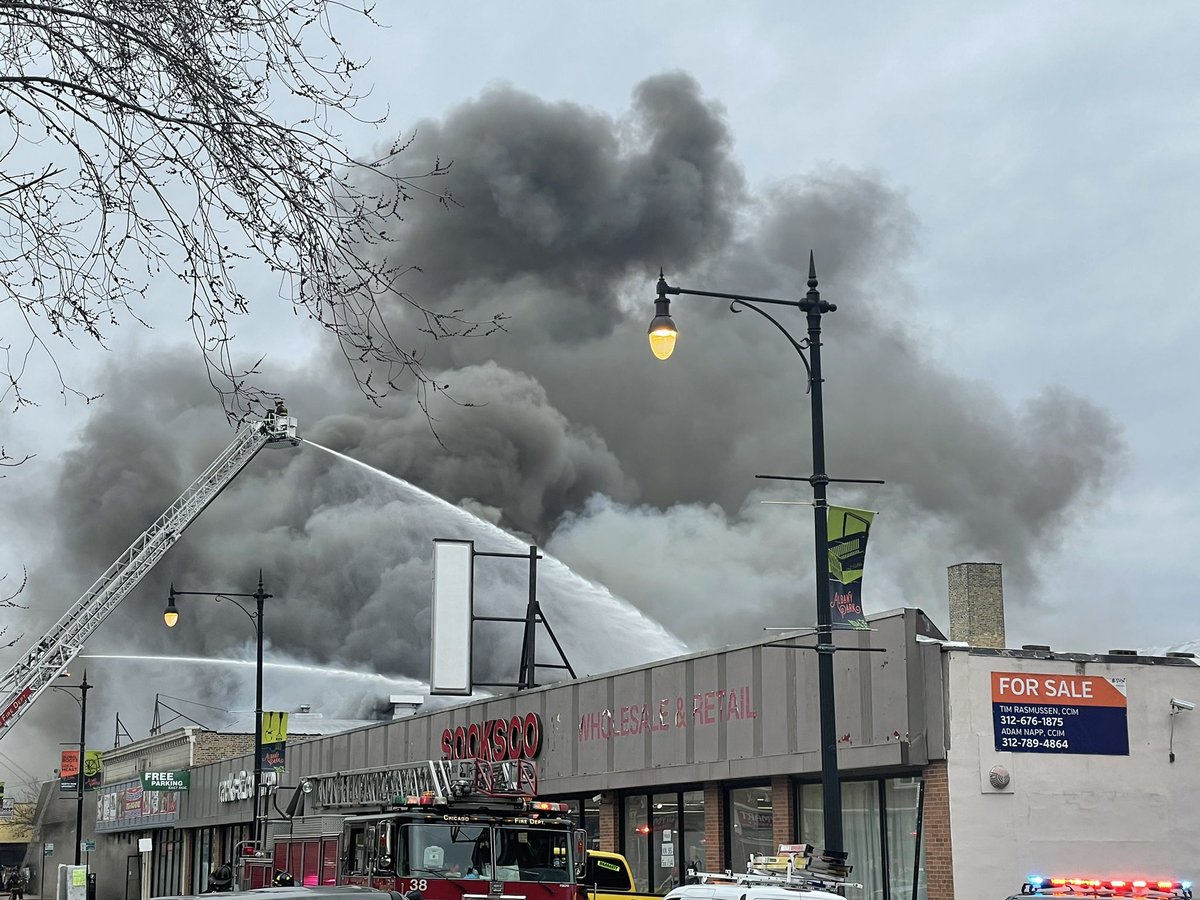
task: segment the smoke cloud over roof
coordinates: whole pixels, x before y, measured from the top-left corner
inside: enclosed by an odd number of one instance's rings
[[[673,299],[680,344],[669,364],[652,359],[645,339],[659,266],[673,285],[781,297],[801,294],[812,248],[824,297],[839,307],[822,322],[828,470],[835,477],[885,478],[886,486],[831,486],[831,501],[877,509],[863,591],[868,612],[904,604],[922,606],[944,623],[945,566],[970,558],[1004,563],[1010,602],[1027,602],[1036,592],[1040,560],[1077,509],[1101,495],[1124,451],[1119,428],[1105,410],[1054,385],[1013,409],[988,385],[964,380],[939,365],[920,328],[917,290],[901,274],[916,246],[917,224],[902,195],[873,174],[830,166],[762,190],[746,185],[722,111],[688,75],[670,72],[636,85],[628,114],[620,118],[498,87],[417,127],[417,139],[398,164],[414,172],[436,157],[454,160],[448,179],[459,206],[413,205],[390,246],[370,248],[419,267],[403,286],[424,302],[477,315],[508,313],[507,331],[487,338],[432,343],[424,360],[453,398],[433,405],[434,431],[412,398],[401,394],[374,408],[355,392],[333,347],[274,375],[305,436],[472,511],[539,546],[623,598],[548,565],[542,600],[552,624],[580,672],[597,672],[680,651],[758,637],[764,625],[809,625],[813,619],[811,506],[761,502],[808,499],[808,486],[755,481],[755,474],[809,475],[811,439],[804,367],[787,341],[763,318],[701,297]],[[270,645],[292,657],[416,678],[427,677],[432,537],[475,537],[481,547],[502,537],[415,492],[306,446],[288,453],[263,452],[110,620],[88,649],[227,655],[247,645],[239,613],[204,601],[188,605],[196,626],[165,633],[159,616],[170,580],[182,589],[253,590],[261,566],[271,599],[267,622]],[[50,621],[97,575],[213,457],[226,440],[208,385],[167,353],[118,360],[77,448],[64,459],[50,500],[27,516],[53,549],[31,579],[31,624]],[[520,562],[488,560],[475,592],[485,611],[522,612],[525,584]],[[510,678],[517,637],[496,625],[478,662],[480,678]],[[174,691],[203,700],[230,688],[180,673]],[[801,339],[805,322],[782,309],[779,320]]]

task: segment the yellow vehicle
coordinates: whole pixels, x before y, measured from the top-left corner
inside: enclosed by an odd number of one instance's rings
[[[587,850],[584,873],[578,880],[584,891],[585,900],[638,900],[643,897],[647,900],[661,900],[661,895],[637,891],[629,862],[622,854],[595,850]]]

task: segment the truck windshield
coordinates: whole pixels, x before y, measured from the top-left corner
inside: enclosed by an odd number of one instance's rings
[[[571,834],[561,831],[552,831],[540,828],[501,827],[497,829],[498,839],[496,858],[496,879],[506,881],[551,881],[563,883],[574,880],[571,858]]]
[[[491,878],[492,860],[490,845],[490,831],[488,827],[430,824],[426,825],[408,825],[403,828],[403,840],[406,844],[408,875],[429,876],[444,878]]]

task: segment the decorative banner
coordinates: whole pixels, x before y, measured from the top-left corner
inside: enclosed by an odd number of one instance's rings
[[[827,511],[831,622],[834,627],[868,628],[861,602],[861,588],[868,534],[875,511],[830,506]]]
[[[78,792],[80,775],[80,754],[78,750],[63,750],[60,757],[60,792]]]
[[[93,791],[99,788],[102,782],[103,762],[103,751],[87,750],[85,754],[83,767],[84,785],[84,791]]]
[[[142,773],[141,780],[143,791],[148,792],[177,791],[190,791],[190,771],[147,771]]]
[[[999,672],[993,672],[991,678],[995,748],[1000,751],[1100,755],[1129,755],[1126,682],[1125,677]]]
[[[262,718],[261,751],[260,768],[266,771],[285,772],[285,765],[288,712],[264,712]]]

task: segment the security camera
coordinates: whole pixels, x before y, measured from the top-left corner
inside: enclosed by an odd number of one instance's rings
[[[1182,710],[1191,711],[1195,710],[1197,705],[1196,702],[1186,700],[1177,698],[1171,698],[1170,703],[1173,710]]]

